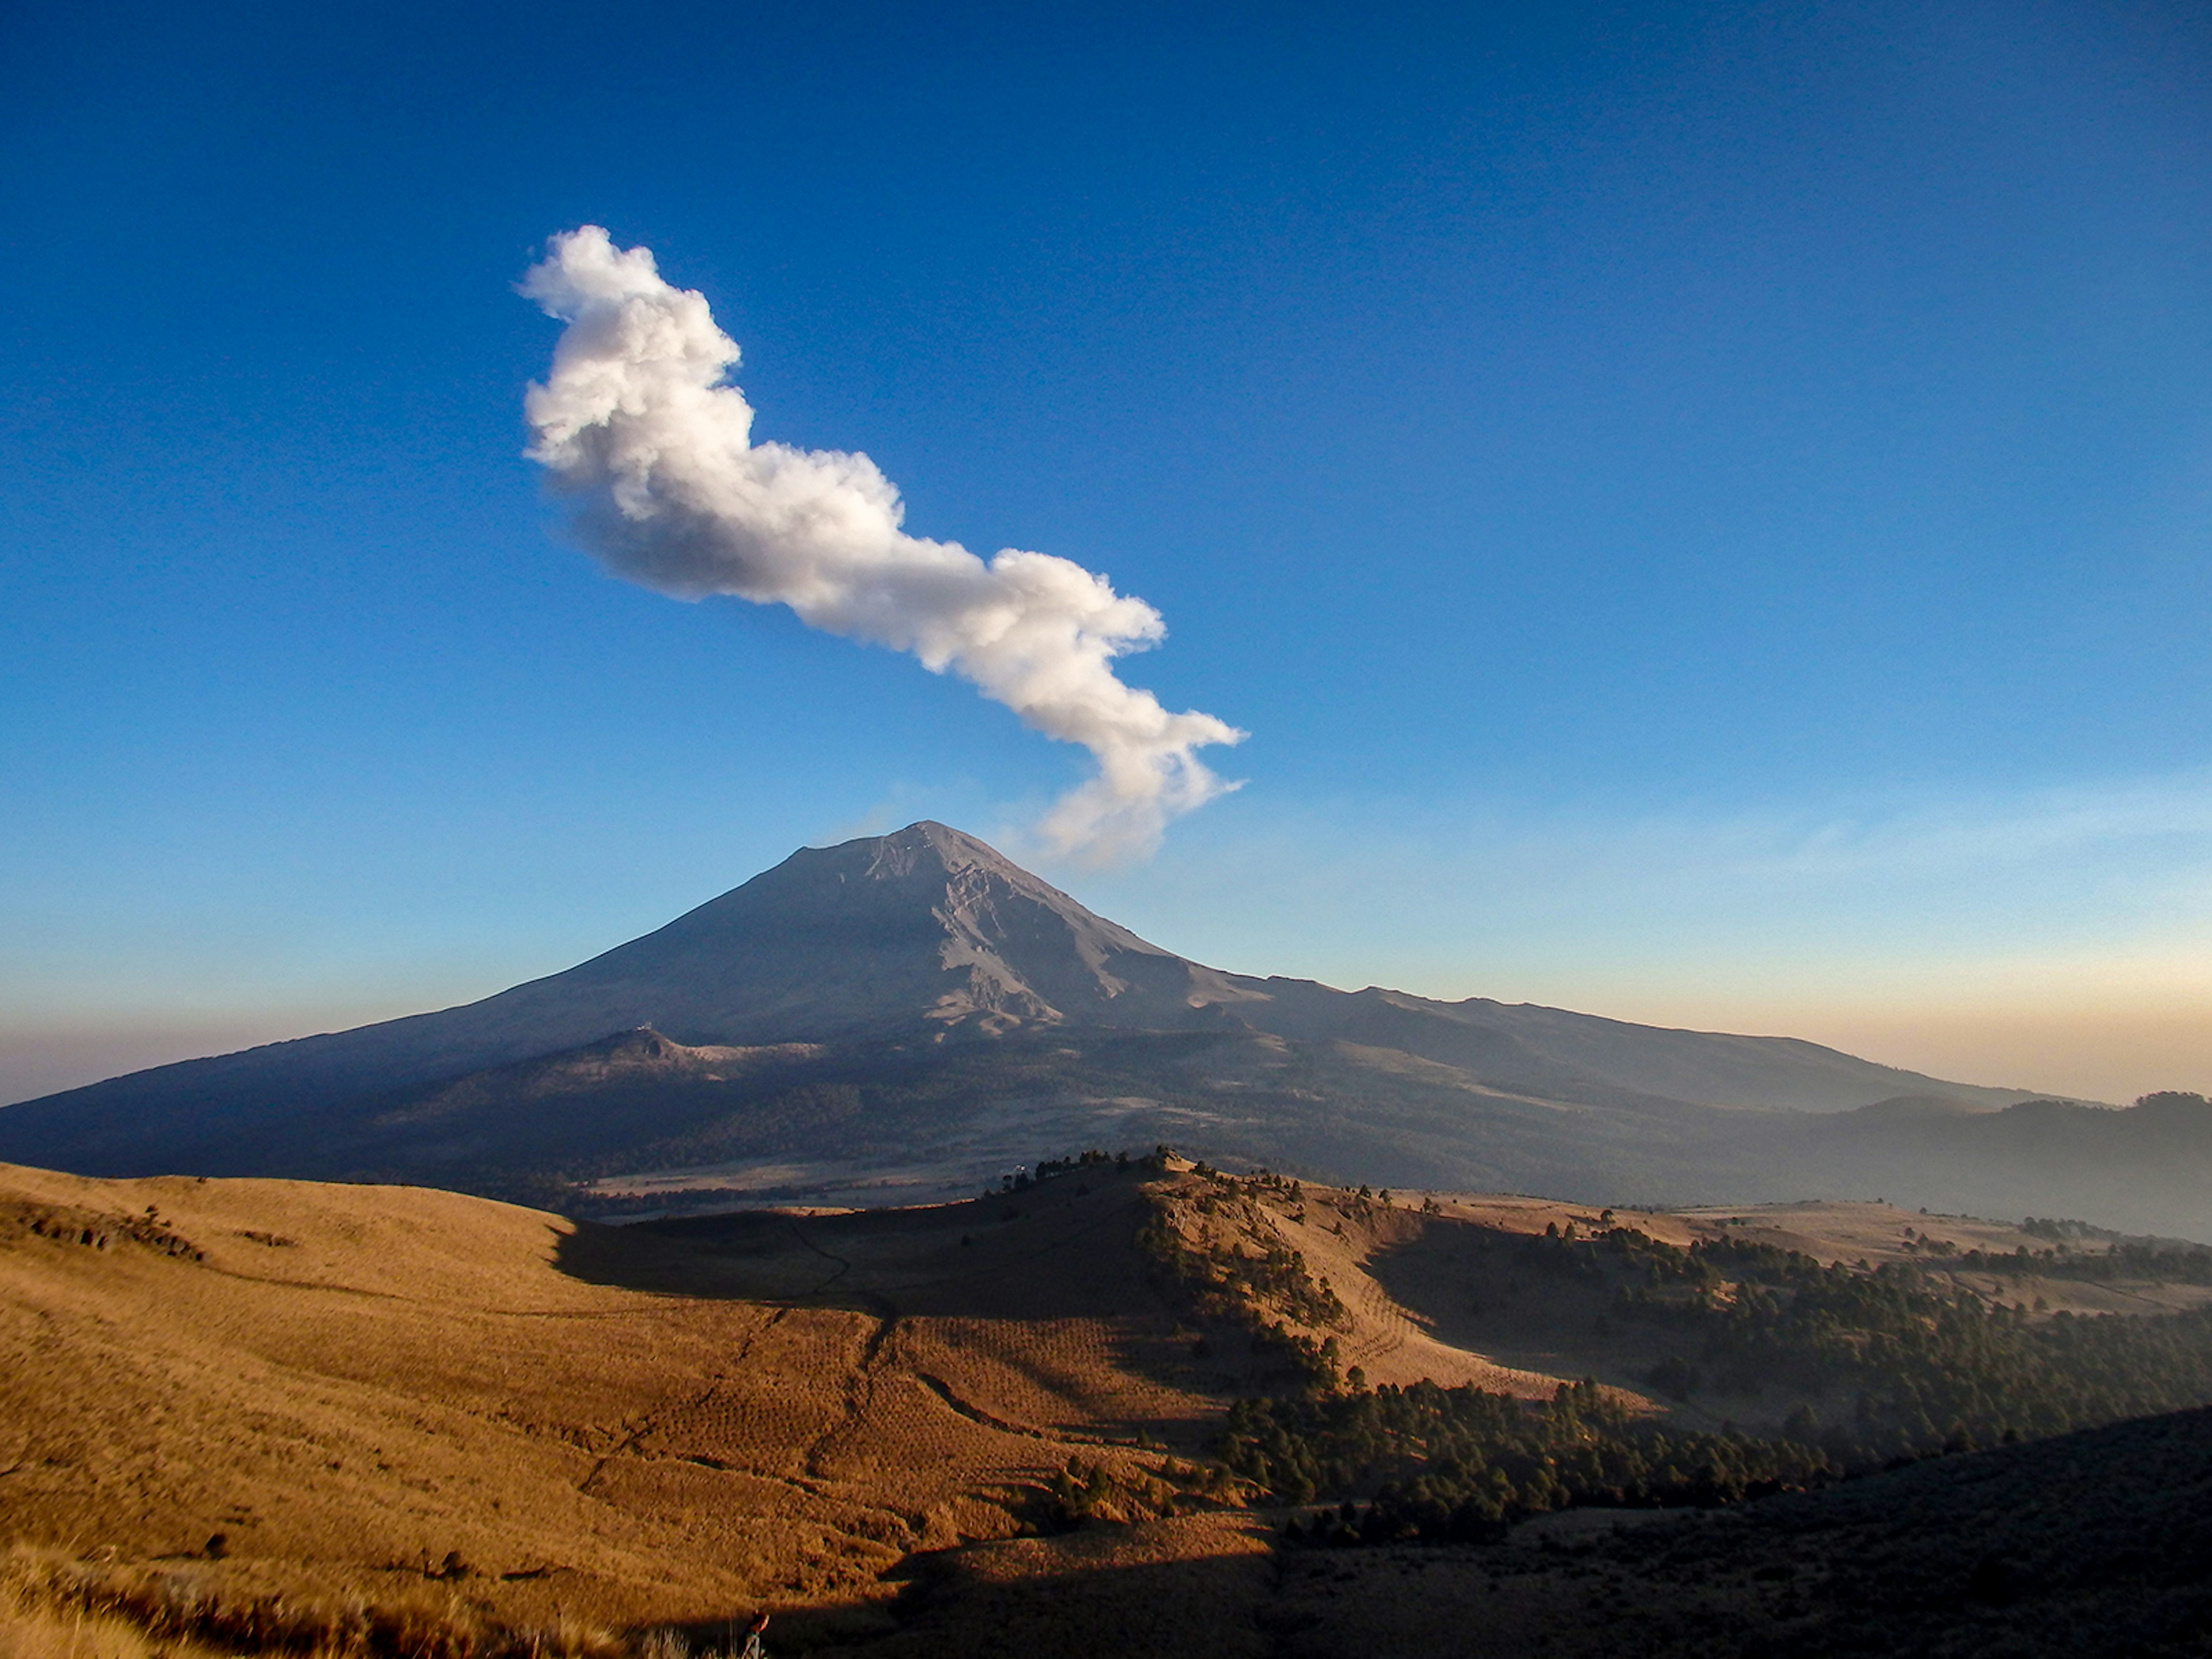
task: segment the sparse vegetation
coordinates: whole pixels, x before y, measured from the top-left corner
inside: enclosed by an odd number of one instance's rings
[[[1065,1528],[1094,1521],[1125,1524],[1175,1515],[1187,1503],[1186,1493],[1197,1494],[1218,1490],[1218,1473],[1172,1461],[1150,1468],[1125,1462],[1120,1466],[1074,1455],[1053,1477],[1049,1489],[1054,1523]]]
[[[19,1230],[40,1239],[104,1251],[112,1246],[131,1246],[173,1257],[204,1261],[206,1253],[163,1220],[156,1206],[148,1205],[140,1212],[96,1209],[87,1206],[16,1202],[0,1208],[0,1229]]]
[[[1425,1384],[1323,1397],[1249,1399],[1232,1408],[1220,1448],[1226,1465],[1292,1504],[1328,1498],[1343,1507],[1298,1525],[1297,1535],[1349,1541],[1474,1537],[1517,1517],[1571,1505],[1711,1505],[1830,1481],[1898,1462],[2074,1430],[2212,1401],[2212,1310],[2155,1316],[2034,1317],[2023,1309],[1937,1287],[1914,1267],[1827,1265],[1798,1253],[1728,1237],[1677,1248],[1620,1225],[1578,1237],[1572,1222],[1534,1235],[1464,1231],[1531,1279],[1603,1296],[1606,1327],[1644,1329],[1663,1352],[1645,1379],[1662,1396],[1753,1399],[1770,1388],[1834,1399],[1844,1406],[1830,1423],[1801,1403],[1772,1436],[1689,1432],[1637,1415],[1617,1398],[1587,1382],[1535,1406],[1498,1393]],[[2119,1272],[2164,1265],[2171,1251],[2123,1259]]]
[[[1841,1472],[1818,1447],[1746,1437],[1679,1432],[1642,1421],[1593,1382],[1561,1386],[1550,1401],[1533,1402],[1472,1388],[1443,1389],[1428,1382],[1303,1401],[1244,1400],[1231,1408],[1219,1449],[1226,1467],[1295,1504],[1324,1496],[1345,1499],[1342,1508],[1292,1523],[1289,1536],[1327,1541],[1383,1542],[1405,1538],[1469,1540],[1492,1536],[1502,1523],[1576,1504],[1711,1506],[1832,1481]]]
[[[273,1594],[227,1595],[173,1567],[105,1565],[17,1547],[0,1565],[0,1650],[31,1659],[255,1659],[283,1655],[294,1659],[627,1659],[641,1650],[616,1633],[565,1619],[543,1628],[504,1628],[454,1597],[321,1600]]]
[[[1308,1389],[1327,1390],[1337,1383],[1340,1348],[1335,1334],[1350,1325],[1349,1310],[1326,1281],[1316,1278],[1302,1252],[1286,1243],[1260,1212],[1262,1200],[1288,1212],[1304,1202],[1297,1183],[1262,1171],[1240,1180],[1200,1163],[1188,1186],[1161,1185],[1147,1190],[1150,1217],[1138,1235],[1138,1245],[1164,1288],[1184,1302],[1195,1318],[1238,1330],[1262,1359]]]
[[[1801,1254],[1732,1239],[1677,1249],[1618,1227],[1587,1242],[1532,1238],[1521,1249],[1536,1273],[1595,1278],[1612,1287],[1611,1317],[1652,1328],[1681,1346],[1652,1381],[1671,1393],[1750,1397],[1777,1385],[1837,1399],[1844,1414],[1825,1426],[1806,1415],[1795,1430],[1847,1468],[2058,1432],[2212,1401],[2212,1310],[2149,1316],[2035,1316],[2026,1309],[1934,1287],[1912,1267],[1826,1265]]]
[[[1961,1250],[1951,1242],[1924,1235],[1906,1246],[1923,1261],[1955,1270],[2019,1279],[2035,1277],[2100,1283],[2133,1281],[2166,1284],[2212,1285],[2212,1249],[2185,1241],[2130,1238],[2079,1223],[2055,1222],[2030,1218],[2021,1231],[2052,1241],[2052,1248],[2033,1251],[2024,1245],[2008,1254],[1972,1248]],[[2083,1241],[2101,1241],[2101,1248],[2083,1250],[2074,1247]]]

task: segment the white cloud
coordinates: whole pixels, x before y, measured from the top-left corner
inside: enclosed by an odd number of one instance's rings
[[[566,325],[546,383],[530,387],[525,410],[536,440],[528,453],[578,499],[577,530],[592,551],[623,577],[681,599],[723,594],[788,606],[812,628],[909,653],[933,672],[958,674],[1039,732],[1089,750],[1098,771],[1051,808],[1037,829],[1051,852],[1097,863],[1150,852],[1166,823],[1232,787],[1195,757],[1200,747],[1237,743],[1245,734],[1208,714],[1167,712],[1152,694],[1121,682],[1113,660],[1159,642],[1165,632],[1159,612],[1069,560],[1010,548],[985,561],[960,545],[906,534],[899,492],[865,454],[803,450],[750,439],[754,410],[725,376],[740,355],[698,292],[678,289],[659,277],[649,249],[617,250],[605,229],[591,225],[550,239],[549,257],[526,274],[521,291]]]

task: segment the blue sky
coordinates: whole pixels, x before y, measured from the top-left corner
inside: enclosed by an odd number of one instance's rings
[[[903,489],[915,532],[1071,557],[1160,608],[1170,635],[1124,678],[1252,732],[1217,763],[1245,787],[1179,823],[1148,863],[1051,875],[1158,942],[1226,966],[1812,1036],[1948,1074],[2113,1097],[2212,1079],[2212,21],[2187,4],[1672,7],[776,7],[78,6],[14,15],[0,44],[0,1100],[147,1062],[481,995],[632,936],[809,843],[934,816],[1012,843],[1084,765],[959,683],[736,600],[681,604],[609,578],[569,543],[523,448],[520,399],[558,331],[512,289],[551,233],[590,221],[647,246],[739,342],[759,437],[868,453]]]

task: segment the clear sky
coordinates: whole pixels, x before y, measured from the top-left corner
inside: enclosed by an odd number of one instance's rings
[[[2193,3],[1378,6],[111,5],[13,9],[0,35],[0,1100],[150,1062],[480,996],[639,933],[806,844],[936,817],[1025,851],[1024,834],[1085,763],[952,678],[732,599],[686,604],[611,578],[574,544],[525,447],[521,402],[559,331],[513,289],[553,233],[592,222],[641,245],[739,342],[757,437],[868,453],[903,490],[915,534],[1065,556],[1159,608],[1170,635],[1123,677],[1252,733],[1208,760],[1244,787],[1179,822],[1149,861],[1045,872],[1157,942],[1223,966],[1813,1037],[1950,1075],[2112,1098],[2212,1083],[2212,20]]]

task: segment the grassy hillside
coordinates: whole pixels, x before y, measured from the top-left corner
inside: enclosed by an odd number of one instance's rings
[[[0,1168],[0,1604],[16,1595],[23,1653],[51,1651],[56,1619],[106,1609],[119,1642],[152,1624],[170,1651],[259,1651],[289,1633],[336,1651],[636,1650],[669,1626],[719,1644],[733,1617],[774,1607],[782,1651],[834,1642],[859,1652],[1270,1651],[1286,1636],[1260,1616],[1306,1571],[1281,1526],[1370,1546],[1320,1553],[1367,1584],[1433,1501],[1489,1492],[1495,1522],[1571,1501],[1728,1497],[1686,1485],[1575,1482],[1624,1448],[1655,1470],[1713,1447],[1768,1486],[1816,1486],[1896,1451],[1939,1451],[1889,1395],[1856,1414],[1869,1364],[1917,1386],[1976,1384],[1980,1366],[2042,1353],[2054,1415],[2013,1419],[2027,1433],[2172,1402],[2194,1386],[2212,1259],[2048,1224],[2029,1230],[1863,1205],[1632,1214],[1524,1200],[1389,1194],[1097,1158],[994,1197],[920,1209],[836,1213],[757,1212],[611,1228],[430,1189],[181,1179],[106,1182]],[[1746,1334],[1782,1344],[1745,1376],[1721,1363]],[[2113,1382],[2112,1360],[2165,1352],[2171,1371]],[[1797,1447],[1797,1465],[1753,1467],[1767,1443]],[[1513,1460],[1553,1460],[1542,1482]]]
[[[1170,1334],[1128,1245],[1137,1182],[1066,1202],[1043,1246],[1000,1207],[957,1206],[906,1218],[769,1218],[752,1230],[688,1242],[603,1230],[439,1191],[254,1182],[91,1182],[15,1168],[0,1181],[0,1452],[7,1542],[155,1569],[198,1595],[452,1604],[467,1615],[528,1628],[580,1619],[610,1627],[714,1617],[767,1602],[866,1606],[895,1594],[879,1577],[909,1552],[1016,1532],[1048,1504],[1051,1477],[1079,1457],[1138,1491],[1178,1479],[1176,1460],[1134,1447],[1139,1434],[1194,1441],[1214,1402],[1146,1358]]]

